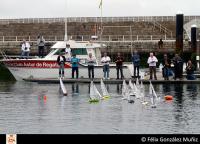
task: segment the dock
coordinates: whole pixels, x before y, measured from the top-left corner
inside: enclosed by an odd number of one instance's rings
[[[179,80],[180,79],[176,80],[171,79],[169,80],[152,80],[150,81],[154,84],[200,84],[200,80],[196,79],[198,80],[185,80],[187,79]],[[27,79],[23,79],[24,81],[31,82],[36,82],[40,84],[45,84],[56,83],[60,83],[60,80],[55,78],[50,79],[49,77],[49,79],[29,78]],[[69,78],[65,78],[64,80],[63,78],[63,83],[90,83],[92,79],[86,78],[81,78],[75,79]],[[121,79],[116,79],[112,78],[108,80],[103,80],[105,84],[122,84],[123,80]],[[92,82],[96,83],[100,83],[101,79],[100,78],[96,78],[92,80],[94,81]],[[142,80],[144,84],[149,84],[149,80],[147,79],[143,79],[145,80]],[[136,82],[136,78],[135,80],[133,77],[132,82]],[[131,79],[125,79],[125,80],[128,84],[128,81]]]

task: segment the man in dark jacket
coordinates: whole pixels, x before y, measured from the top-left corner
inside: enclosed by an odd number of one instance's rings
[[[57,62],[59,66],[59,77],[63,78],[64,80],[64,68],[66,60],[65,56],[63,54],[65,53],[60,52],[60,54],[57,58]],[[61,75],[61,73],[62,73],[62,74]]]
[[[138,53],[136,52],[138,51],[135,51],[132,57],[132,61],[134,66],[134,77],[136,77],[136,69],[137,71],[137,76],[139,79],[139,71],[140,61],[140,57]]]
[[[118,53],[116,59],[115,64],[116,62],[117,75],[117,79],[119,79],[119,70],[121,74],[121,79],[125,78],[124,77],[123,74],[123,64],[124,60],[120,53]]]
[[[177,54],[176,53],[174,58],[173,59],[174,67],[174,71],[175,77],[174,75],[174,80],[178,79],[176,78],[182,79],[183,69],[183,61],[179,55]]]
[[[171,64],[171,60],[167,57],[167,54],[164,54],[164,57],[162,61],[163,69],[162,67],[162,72],[164,79],[165,80],[169,80],[169,76]]]

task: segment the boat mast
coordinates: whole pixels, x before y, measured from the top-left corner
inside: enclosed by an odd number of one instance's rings
[[[64,22],[65,24],[65,30],[64,41],[67,41],[68,40],[67,29],[67,14],[65,14]],[[65,3],[66,9],[67,11],[67,0],[66,1],[66,5]]]
[[[131,47],[131,56],[133,53],[133,44],[132,31],[132,26],[130,26],[130,35]]]
[[[99,8],[101,9],[101,13],[100,26],[100,31],[101,29],[100,34],[100,42],[102,48],[102,39],[103,27],[102,22],[103,24],[102,14],[103,16],[102,11],[102,1],[104,0],[100,0],[100,3]]]

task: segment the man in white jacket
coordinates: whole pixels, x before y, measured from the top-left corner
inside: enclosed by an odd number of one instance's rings
[[[21,58],[25,58],[28,59],[30,51],[30,44],[27,42],[26,41],[24,38],[23,41],[21,48],[22,53],[21,54]]]
[[[156,71],[156,64],[158,61],[158,59],[152,54],[154,53],[150,53],[150,55],[147,62],[149,65],[150,76],[150,80],[152,80],[152,73],[154,73],[154,79],[157,80]]]
[[[102,56],[101,62],[103,65],[104,78],[102,79],[110,79],[109,76],[109,64],[111,60],[109,56],[108,57],[106,52],[105,51],[103,58]]]

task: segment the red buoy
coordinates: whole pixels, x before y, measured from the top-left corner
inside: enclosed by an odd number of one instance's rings
[[[169,95],[165,95],[167,96],[164,96],[165,100],[173,100],[173,96]]]

